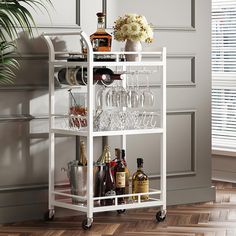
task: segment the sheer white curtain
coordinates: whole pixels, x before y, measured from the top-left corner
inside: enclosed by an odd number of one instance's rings
[[[215,150],[236,151],[236,0],[212,0],[212,149]]]

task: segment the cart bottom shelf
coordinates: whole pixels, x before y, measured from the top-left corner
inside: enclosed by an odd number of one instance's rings
[[[153,199],[146,200],[141,202],[135,201],[122,204],[112,205],[106,206],[102,206],[94,204],[92,212],[93,211],[94,213],[99,212],[112,211],[130,209],[142,208],[151,207],[156,207],[161,206],[165,203],[159,199],[157,199],[151,198]],[[81,204],[83,203],[76,204],[72,204],[71,199],[57,199],[59,200],[54,200],[51,202],[53,206],[55,206],[83,212],[87,212],[88,208],[87,204]]]

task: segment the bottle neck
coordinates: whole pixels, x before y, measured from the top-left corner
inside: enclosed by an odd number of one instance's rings
[[[99,31],[105,31],[105,21],[104,17],[100,17],[98,18],[97,29]]]
[[[106,161],[106,155],[107,151],[108,151],[106,146],[105,146],[102,154],[99,158],[96,163],[98,164],[96,165],[103,165]]]
[[[84,166],[87,165],[87,160],[85,147],[85,143],[82,141],[81,140],[80,147],[80,161],[79,159],[80,164]]]
[[[138,171],[142,171],[143,167],[142,165],[138,165],[137,168]]]

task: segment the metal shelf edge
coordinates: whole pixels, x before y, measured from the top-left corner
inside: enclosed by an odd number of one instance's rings
[[[151,128],[149,129],[145,129],[131,130],[127,130],[111,131],[99,131],[93,132],[93,136],[95,137],[104,136],[110,136],[123,135],[127,135],[144,134],[150,134],[159,133],[163,133],[163,129],[161,128],[155,128],[151,129]]]
[[[88,136],[88,132],[86,131],[76,131],[72,130],[58,129],[51,129],[50,132],[59,134],[72,135],[87,136]]]
[[[67,203],[61,201],[55,200],[53,200],[52,203],[52,205],[63,208],[72,209],[70,210],[75,210],[79,211],[78,210],[82,212],[87,212],[87,207],[85,206],[81,206],[73,204]]]
[[[115,205],[107,206],[101,206],[95,207],[93,208],[93,212],[97,212],[112,211],[122,209],[132,209],[148,207],[162,206],[163,205],[163,201],[156,199],[158,200],[154,200],[146,202],[137,203],[125,204],[119,205],[113,206]]]

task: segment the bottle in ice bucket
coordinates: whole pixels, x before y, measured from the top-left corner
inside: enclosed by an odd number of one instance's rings
[[[87,164],[86,149],[85,142],[81,140],[80,145],[80,155],[78,160],[74,160],[69,162],[67,165],[68,166],[67,175],[68,175],[71,189],[71,194],[78,196],[80,196],[85,197],[87,192]],[[84,200],[73,197],[72,198],[72,203],[75,204],[82,204],[86,201]]]
[[[84,141],[80,141],[80,154],[79,161],[79,165],[83,166],[87,166],[87,161],[86,148],[85,143]]]

